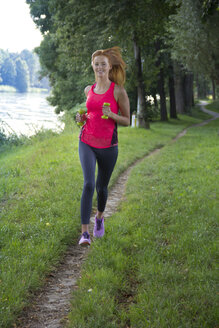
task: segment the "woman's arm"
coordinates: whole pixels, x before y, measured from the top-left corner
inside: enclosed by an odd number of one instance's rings
[[[91,85],[87,85],[89,86],[85,87],[84,92],[86,97],[87,97],[88,93],[90,90],[92,86]]]
[[[118,103],[121,115],[116,114],[110,111],[110,108],[105,106],[104,108],[103,106],[103,114],[104,114],[111,118],[117,123],[124,126],[129,126],[130,124],[130,105],[128,96],[125,89],[124,88],[117,85],[115,87],[114,97]]]

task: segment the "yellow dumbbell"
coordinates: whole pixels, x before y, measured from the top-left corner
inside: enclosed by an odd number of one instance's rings
[[[78,113],[81,115],[85,114],[87,112],[83,109],[79,109]],[[82,122],[77,122],[77,125],[81,127],[84,125],[84,121]]]
[[[108,119],[108,116],[106,115],[102,115],[101,118],[104,119]],[[110,103],[108,103],[104,102],[103,106],[110,106]]]

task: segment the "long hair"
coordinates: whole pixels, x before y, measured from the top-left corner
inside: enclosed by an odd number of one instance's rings
[[[102,55],[107,57],[111,66],[112,66],[111,70],[109,72],[109,79],[119,85],[122,86],[124,85],[126,77],[125,69],[126,65],[122,58],[121,53],[121,51],[119,47],[116,46],[114,47],[103,50],[99,50],[95,51],[92,55],[92,64],[93,62],[95,57],[98,56]]]

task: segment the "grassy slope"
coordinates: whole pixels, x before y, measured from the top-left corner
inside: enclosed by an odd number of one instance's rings
[[[52,136],[44,140],[36,139],[32,145],[14,148],[0,153],[0,243],[1,251],[0,274],[0,324],[4,327],[10,326],[24,306],[28,303],[28,298],[42,283],[45,276],[57,262],[69,242],[76,242],[78,237],[80,222],[79,206],[83,181],[81,169],[78,157],[78,130],[73,134],[69,132],[56,136]],[[184,117],[180,120],[167,123],[154,123],[149,132],[141,129],[120,128],[119,134],[120,144],[120,151],[118,163],[114,172],[111,184],[115,182],[116,178],[128,165],[154,148],[165,143],[178,133],[184,127],[199,120],[189,117]]]
[[[218,112],[219,114],[219,100],[215,101],[214,101],[209,104],[205,106],[206,108],[212,111]]]
[[[216,230],[218,214],[218,194],[219,186],[218,171],[219,167],[218,134],[219,120],[203,127],[190,129],[186,135],[174,144],[164,147],[159,154],[145,160],[133,170],[127,186],[126,199],[121,206],[120,211],[113,215],[106,223],[106,233],[104,238],[93,243],[89,257],[83,268],[82,278],[79,282],[79,289],[73,294],[72,307],[69,327],[79,328],[86,327],[98,328],[103,327],[107,328],[116,327],[149,328],[188,327],[216,327],[218,322],[217,307],[215,297],[216,283]]]

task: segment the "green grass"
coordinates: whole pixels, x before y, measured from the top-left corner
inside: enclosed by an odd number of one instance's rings
[[[0,85],[0,92],[15,92],[15,93],[17,92],[16,88],[8,85]],[[49,93],[49,90],[44,88],[45,89],[41,88],[29,88],[28,91],[30,93]]]
[[[205,106],[207,110],[208,109],[212,111],[217,112],[219,113],[219,100],[215,100],[217,101],[214,101],[209,104]]]
[[[94,328],[105,327],[133,328],[206,327],[216,327],[218,323],[218,306],[216,298],[216,259],[217,255],[216,240],[217,221],[219,212],[218,203],[219,178],[218,180],[219,158],[218,148],[219,144],[218,134],[219,120],[206,126],[189,129],[188,133],[174,144],[165,146],[160,153],[145,160],[134,168],[129,179],[126,192],[126,199],[122,204],[119,211],[106,221],[106,233],[103,239],[97,240],[92,244],[88,259],[84,265],[78,290],[72,295],[72,309],[69,318],[69,328],[90,327]]]
[[[17,92],[16,88],[13,87],[8,85],[0,85],[0,92]]]
[[[45,88],[40,88],[30,87],[32,88],[28,88],[28,93],[48,93],[49,95],[49,90]]]
[[[83,182],[82,173],[78,156],[78,129],[74,127],[74,133],[70,129],[59,135],[55,134],[40,134],[20,146],[4,145],[0,154],[0,246],[1,250],[0,257],[0,327],[11,327],[22,310],[30,301],[32,294],[42,285],[46,275],[60,259],[68,244],[77,242],[80,228],[80,200]],[[149,131],[141,129],[119,128],[119,158],[111,181],[111,185],[115,182],[119,174],[123,171],[133,162],[155,148],[165,144],[180,131],[185,127],[193,123],[197,123],[200,119],[181,115],[180,120],[173,120],[167,123],[153,123]],[[127,262],[127,256],[119,255],[111,259],[118,267]],[[114,284],[122,285],[118,277],[109,284],[115,289]],[[99,276],[111,275],[100,268]]]

